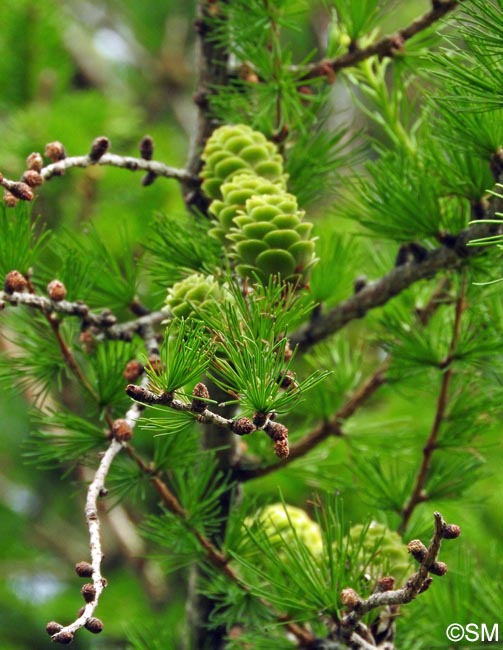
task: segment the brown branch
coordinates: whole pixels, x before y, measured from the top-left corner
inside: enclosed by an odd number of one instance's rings
[[[228,431],[240,436],[248,435],[256,431],[263,431],[276,443],[274,448],[276,455],[282,458],[287,457],[289,452],[288,441],[288,430],[284,425],[265,416],[261,421],[257,420],[253,422],[246,417],[232,418],[227,418],[211,411],[199,397],[195,396],[191,402],[185,402],[175,398],[173,394],[164,392],[159,394],[153,392],[144,386],[138,386],[134,384],[128,384],[125,389],[129,397],[145,405],[161,405],[179,411],[192,413],[198,422],[214,426],[220,429]],[[201,383],[195,387],[194,394],[198,388],[203,388],[207,396],[207,388]]]
[[[56,301],[44,296],[37,295],[33,293],[15,291],[11,292],[0,291],[0,304],[7,303],[14,305],[20,304],[37,309],[46,315],[59,314],[78,317],[81,321],[83,330],[91,327],[96,329],[109,339],[131,340],[133,334],[137,333],[141,335],[143,330],[149,327],[157,325],[167,318],[167,314],[162,311],[156,311],[122,323],[117,323],[117,317],[109,310],[104,310],[99,313],[92,312],[87,304],[81,301],[72,302],[67,300]]]
[[[293,461],[305,455],[321,443],[331,436],[342,437],[344,433],[342,427],[342,423],[353,415],[355,411],[371,397],[386,381],[385,374],[390,362],[386,360],[365,380],[331,419],[321,423],[318,427],[290,446],[289,456],[272,464],[265,466],[260,463],[252,466],[243,462],[235,467],[234,474],[235,478],[242,482],[265,476],[284,467]]]
[[[366,647],[353,638],[358,629],[358,637],[361,631],[367,631],[367,626],[362,623],[362,618],[369,612],[377,608],[407,604],[429,588],[432,580],[429,574],[444,575],[448,566],[438,561],[438,557],[442,540],[455,538],[459,536],[460,530],[458,526],[446,523],[439,512],[434,512],[434,533],[428,549],[419,540],[415,540],[409,543],[408,549],[420,564],[419,570],[408,579],[404,587],[396,590],[378,590],[365,600],[361,599],[355,591],[351,589],[342,590],[341,597],[346,608],[347,613],[343,615],[336,625],[335,635],[342,641],[356,641],[357,647]],[[383,578],[383,584],[390,578]]]
[[[121,156],[116,154],[106,153],[98,159],[94,161],[90,155],[67,157],[62,160],[50,164],[42,169],[40,174],[44,180],[50,180],[55,176],[59,176],[68,169],[75,167],[86,168],[93,165],[110,166],[135,171],[151,172],[157,176],[173,179],[185,184],[196,184],[198,180],[185,170],[172,167],[158,161],[128,156]]]
[[[163,504],[169,512],[187,522],[187,514],[176,497],[164,482],[130,445],[126,445],[126,452],[136,463],[142,472],[149,477]],[[249,593],[251,589],[240,578],[229,563],[229,558],[222,553],[209,539],[192,526],[188,524],[188,529],[193,534],[212,566],[222,573],[241,589]],[[314,641],[314,637],[300,625],[289,621],[285,614],[277,614],[277,619],[285,624],[286,629],[292,633],[305,648]],[[271,608],[270,604],[261,598],[262,603]]]
[[[386,36],[379,41],[361,49],[357,47],[346,53],[333,59],[326,59],[303,67],[293,68],[294,72],[301,73],[301,78],[309,79],[327,76],[332,81],[333,75],[342,69],[353,66],[373,56],[386,57],[392,57],[403,48],[405,42],[440,20],[459,5],[462,0],[432,0],[432,8],[422,16],[415,20],[409,25],[391,35]]]
[[[449,389],[453,373],[452,363],[459,340],[461,328],[461,318],[466,306],[465,300],[466,292],[466,277],[463,277],[460,294],[456,303],[453,331],[447,356],[440,364],[440,369],[444,370],[442,377],[435,415],[431,430],[426,444],[423,449],[423,457],[416,478],[412,493],[402,513],[402,520],[398,532],[403,534],[417,505],[425,501],[426,497],[424,490],[434,451],[436,450],[440,428],[444,418],[448,403]]]
[[[226,16],[228,0],[221,0],[217,3],[209,0],[199,0],[197,7],[196,27],[197,37],[197,57],[196,66],[198,73],[198,78],[194,98],[197,108],[196,123],[190,145],[190,150],[186,167],[189,179],[198,178],[202,166],[201,153],[207,140],[217,125],[216,120],[211,116],[210,103],[211,95],[218,92],[218,88],[227,84],[227,69],[229,58],[229,52],[227,46],[222,43],[222,33],[227,20]],[[203,213],[207,211],[209,201],[198,186],[194,187],[193,183],[182,183],[185,203],[189,207],[193,207]]]
[[[290,337],[291,347],[298,346],[303,353],[316,343],[326,338],[341,329],[352,320],[363,318],[369,310],[384,305],[391,299],[422,279],[430,279],[441,270],[460,268],[465,262],[466,258],[482,254],[481,248],[467,245],[469,241],[495,234],[498,230],[494,224],[476,223],[460,232],[452,246],[441,246],[425,255],[425,259],[419,262],[412,261],[394,268],[383,277],[367,285],[354,295],[338,304],[329,311],[303,326]]]
[[[92,578],[92,583],[85,584],[82,592],[86,602],[85,606],[74,621],[70,624],[63,627],[56,623],[52,622],[48,624],[47,630],[51,635],[52,641],[65,644],[71,641],[76,631],[82,627],[99,626],[98,632],[102,630],[102,622],[92,617],[98,605],[101,594],[107,585],[106,579],[102,577],[101,566],[103,558],[98,511],[98,499],[106,493],[105,482],[115,456],[128,444],[115,435],[112,439],[108,448],[101,458],[100,462],[93,479],[88,488],[85,509],[85,516],[89,532],[91,564],[85,573],[80,572],[77,565],[76,569],[79,575]],[[131,433],[140,416],[142,410],[137,404],[133,404],[128,411],[124,420],[115,422],[124,423],[128,432]]]

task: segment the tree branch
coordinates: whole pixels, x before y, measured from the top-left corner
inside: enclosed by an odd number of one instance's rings
[[[92,631],[101,631],[102,627],[101,621],[92,617],[97,607],[101,595],[107,583],[101,572],[101,565],[103,557],[100,534],[100,523],[98,513],[98,499],[106,493],[105,482],[114,458],[126,445],[126,439],[121,440],[119,436],[115,436],[101,459],[99,466],[88,489],[85,508],[85,516],[88,527],[90,542],[91,568],[86,571],[79,570],[79,565],[87,563],[79,563],[76,567],[77,572],[84,577],[92,577],[92,583],[85,584],[82,591],[86,604],[75,621],[66,626],[62,627],[52,621],[47,627],[48,632],[54,629],[51,625],[57,625],[60,629],[51,635],[52,641],[65,644],[70,642],[78,629],[86,627]],[[143,409],[134,403],[126,414],[124,421],[115,421],[125,423],[131,433]]]
[[[81,301],[70,302],[66,300],[56,301],[44,296],[31,293],[18,291],[12,292],[0,291],[0,309],[6,303],[13,305],[21,304],[38,310],[47,315],[57,313],[69,316],[75,316],[80,319],[84,330],[90,327],[95,328],[107,338],[111,339],[130,340],[135,333],[141,334],[144,329],[157,325],[167,318],[166,312],[156,311],[132,320],[117,324],[117,317],[109,310],[104,310],[100,313],[94,313],[87,304]]]
[[[235,478],[241,482],[265,476],[284,467],[293,461],[307,454],[318,445],[331,436],[342,437],[344,433],[342,427],[342,423],[353,415],[355,411],[373,395],[386,381],[385,374],[390,362],[385,361],[364,381],[348,400],[335,414],[330,420],[321,423],[318,427],[290,446],[290,452],[288,457],[269,465],[264,466],[260,463],[251,466],[244,461],[236,466],[234,473]]]
[[[427,253],[424,260],[418,262],[412,261],[397,267],[381,278],[367,285],[357,293],[343,301],[315,320],[308,323],[290,336],[291,347],[298,346],[303,353],[313,345],[336,332],[355,319],[363,318],[369,310],[384,305],[392,298],[422,279],[431,278],[441,270],[458,268],[465,263],[466,258],[481,254],[481,248],[467,246],[469,241],[495,234],[498,228],[491,224],[476,223],[460,232],[451,248],[443,245]]]
[[[210,112],[210,98],[213,93],[218,92],[218,87],[226,85],[229,56],[228,48],[222,41],[222,32],[226,22],[226,10],[227,0],[221,0],[217,3],[209,0],[200,0],[197,4],[196,30],[197,34],[197,57],[196,66],[198,73],[197,86],[194,95],[194,100],[197,106],[197,114],[194,134],[191,140],[189,154],[186,168],[189,178],[198,178],[202,166],[201,153],[207,140],[211,135],[217,124]],[[194,188],[193,183],[182,183],[186,206],[195,208],[205,214],[209,205],[209,200],[201,191],[199,186]]]
[[[403,534],[417,505],[425,500],[424,490],[433,455],[436,448],[441,425],[444,418],[448,402],[448,393],[453,374],[452,362],[459,340],[461,328],[461,318],[466,306],[465,300],[466,292],[466,278],[463,278],[460,294],[456,303],[453,332],[447,356],[439,366],[443,371],[434,420],[427,442],[423,449],[423,456],[412,493],[402,513],[402,520],[398,532]]]
[[[447,567],[444,563],[438,562],[438,555],[440,550],[442,539],[450,539],[457,538],[461,532],[456,524],[446,524],[440,513],[434,512],[434,533],[428,549],[418,540],[411,541],[408,546],[409,551],[420,564],[419,570],[408,579],[404,587],[396,590],[386,589],[386,585],[390,583],[390,578],[382,578],[375,593],[365,600],[361,599],[353,589],[344,589],[341,594],[341,599],[346,608],[346,612],[337,623],[335,634],[340,640],[352,640],[357,630],[359,634],[361,628],[367,631],[367,627],[362,622],[362,618],[373,609],[406,604],[428,589],[432,580],[429,574],[444,575],[447,571]],[[360,644],[358,639],[357,647],[367,647]]]
[[[331,80],[334,74],[342,69],[353,66],[373,56],[386,57],[392,57],[403,48],[406,41],[440,20],[459,5],[462,0],[432,0],[432,7],[429,11],[406,27],[362,49],[355,47],[345,54],[333,59],[327,59],[305,66],[292,69],[302,74],[301,78],[309,79],[327,76]]]
[[[256,431],[264,431],[275,443],[275,453],[279,456],[285,457],[289,454],[288,441],[288,431],[284,425],[267,417],[263,422],[256,424],[247,418],[243,417],[235,418],[227,418],[206,408],[204,401],[194,397],[191,402],[185,402],[175,398],[173,394],[167,393],[156,394],[145,387],[129,383],[126,387],[126,393],[133,399],[145,405],[161,405],[179,411],[192,412],[196,418],[198,422],[214,426],[220,429],[228,431],[240,436],[248,435]],[[195,394],[198,388],[207,388],[202,384],[198,384],[194,390]]]

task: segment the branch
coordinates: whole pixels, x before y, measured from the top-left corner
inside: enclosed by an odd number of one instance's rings
[[[395,268],[380,279],[368,284],[358,292],[315,320],[308,323],[302,327],[290,337],[292,347],[299,346],[300,351],[305,351],[315,344],[341,329],[352,320],[364,317],[369,310],[383,305],[415,283],[426,278],[430,279],[441,270],[458,268],[465,264],[466,258],[481,254],[480,248],[467,245],[469,241],[495,234],[495,224],[476,223],[462,231],[455,239],[452,246],[444,245],[426,253],[423,261],[411,261]]]
[[[177,180],[185,186],[193,188],[199,186],[199,178],[185,169],[180,169],[169,166],[161,162],[150,159],[154,147],[150,137],[146,136],[140,143],[141,158],[120,155],[108,153],[110,142],[107,137],[99,137],[94,140],[89,154],[77,156],[67,157],[64,146],[59,142],[50,143],[46,145],[45,154],[53,161],[44,167],[42,156],[38,153],[32,153],[27,159],[28,170],[24,173],[20,182],[13,181],[5,178],[0,174],[0,184],[16,199],[31,201],[34,197],[33,189],[56,176],[62,176],[66,170],[75,167],[85,168],[96,165],[116,167],[133,171],[142,171],[146,173],[143,184],[148,186],[158,176]],[[147,151],[144,145],[146,141],[150,146]]]
[[[215,426],[220,429],[229,431],[239,436],[248,435],[256,431],[263,430],[275,443],[275,454],[284,458],[289,454],[288,439],[288,430],[284,425],[267,417],[260,422],[253,422],[249,419],[244,417],[234,418],[227,418],[213,412],[206,407],[206,401],[210,398],[205,384],[199,383],[194,387],[194,396],[191,402],[185,402],[175,398],[173,394],[167,393],[156,394],[145,387],[132,384],[126,385],[126,393],[133,399],[145,405],[161,405],[179,411],[192,412],[199,422]]]
[[[361,49],[356,46],[347,53],[333,59],[326,59],[306,66],[298,67],[293,70],[302,73],[301,78],[306,79],[323,77],[325,76],[331,81],[337,72],[342,69],[353,66],[375,55],[381,58],[394,56],[403,49],[405,42],[411,38],[440,20],[459,5],[461,0],[432,0],[432,7],[429,11],[406,27],[390,35],[386,36],[379,41]]]
[[[244,461],[235,468],[235,478],[242,482],[264,476],[284,467],[293,461],[307,454],[318,445],[331,436],[343,437],[344,433],[342,427],[342,423],[353,415],[355,411],[371,397],[386,381],[385,373],[389,365],[388,359],[378,367],[361,385],[341,408],[335,414],[330,420],[321,423],[318,427],[290,446],[290,451],[288,457],[270,465],[264,466],[260,463],[247,467]]]
[[[227,47],[222,41],[222,32],[226,22],[226,6],[229,0],[221,0],[217,3],[206,0],[200,0],[197,4],[197,15],[195,24],[197,36],[197,57],[196,66],[198,73],[197,86],[194,95],[194,101],[197,107],[197,114],[196,123],[190,145],[190,150],[186,167],[189,178],[199,177],[202,165],[201,153],[207,140],[217,125],[216,121],[212,116],[210,110],[210,99],[212,94],[218,92],[218,88],[227,84],[227,69],[229,58],[229,52]],[[187,207],[194,207],[203,213],[207,211],[209,201],[201,191],[199,186],[194,188],[193,183],[182,183],[184,198]]]
[[[117,324],[117,317],[108,309],[98,313],[92,312],[87,304],[81,301],[54,300],[48,297],[22,291],[0,291],[0,309],[7,303],[14,305],[20,304],[37,309],[46,315],[57,313],[69,316],[77,316],[81,321],[83,331],[91,327],[96,329],[109,339],[131,340],[132,336],[136,333],[141,335],[143,330],[148,327],[157,325],[167,318],[167,314],[162,311],[156,311],[132,320]]]
[[[98,515],[98,499],[106,494],[105,482],[112,463],[115,457],[125,446],[140,415],[142,410],[137,404],[133,404],[127,413],[124,420],[117,420],[113,423],[112,430],[113,438],[107,450],[103,455],[93,480],[88,489],[85,508],[85,516],[89,532],[91,563],[79,562],[76,566],[76,571],[80,577],[92,577],[92,583],[86,583],[81,590],[86,604],[75,621],[64,627],[53,621],[47,624],[46,628],[53,642],[67,644],[72,641],[75,633],[80,628],[85,627],[94,633],[102,632],[103,626],[100,620],[93,617],[101,595],[107,583],[101,572],[101,565],[103,557],[100,534],[100,523]]]
[[[456,303],[453,332],[447,356],[440,365],[440,369],[445,371],[442,375],[440,390],[437,401],[437,405],[434,419],[428,439],[423,449],[423,458],[417,474],[415,484],[411,495],[402,513],[402,520],[398,532],[403,534],[417,505],[426,500],[424,490],[433,455],[436,448],[441,425],[444,418],[448,402],[448,394],[453,372],[452,362],[459,340],[461,328],[461,318],[466,306],[465,300],[467,279],[463,278],[460,294]]]
[[[182,505],[156,472],[148,465],[144,461],[131,446],[127,445],[126,450],[129,456],[135,461],[142,472],[149,477],[167,510],[184,521],[204,552],[206,558],[211,564],[215,568],[245,592],[250,593],[250,588],[239,577],[229,562],[229,558],[223,553],[205,536],[193,526],[187,523],[187,515]],[[290,633],[294,635],[302,647],[309,648],[314,640],[313,635],[298,624],[290,621],[285,615],[275,613],[276,618],[281,622]],[[272,606],[264,599],[258,599],[266,606],[273,611]]]
[[[438,560],[442,539],[455,539],[461,534],[458,526],[454,524],[446,524],[440,513],[434,512],[434,533],[428,549],[418,540],[411,541],[408,546],[409,551],[420,564],[419,570],[409,578],[403,588],[395,590],[388,588],[394,581],[389,578],[382,578],[378,583],[377,590],[368,599],[362,600],[352,588],[344,589],[340,595],[347,612],[338,623],[336,633],[339,638],[354,642],[357,647],[368,647],[360,643],[360,629],[367,630],[367,628],[361,621],[364,616],[373,609],[406,604],[428,589],[432,581],[430,573],[441,576],[447,572],[447,566]],[[358,630],[358,634],[354,631]]]
[[[294,460],[305,455],[330,436],[344,437],[342,423],[353,415],[386,381],[386,375],[391,359],[389,355],[365,380],[331,419],[323,422],[315,429],[291,446],[289,456],[281,461],[264,467],[261,463],[252,465],[244,460],[236,466],[234,475],[237,481],[244,481],[264,476],[287,465]],[[448,292],[451,282],[449,278],[442,278],[438,286],[432,294],[427,304],[422,309],[416,309],[416,316],[421,326],[426,326],[438,307],[448,299]]]

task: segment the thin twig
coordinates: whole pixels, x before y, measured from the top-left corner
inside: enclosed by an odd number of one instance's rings
[[[56,642],[67,635],[73,635],[79,629],[86,626],[96,610],[101,595],[107,583],[101,572],[101,565],[103,558],[100,533],[100,523],[98,513],[98,501],[105,487],[105,482],[114,458],[124,447],[126,443],[120,442],[114,438],[103,455],[93,479],[88,488],[85,509],[85,516],[89,531],[92,572],[92,579],[95,592],[91,602],[87,602],[82,612],[75,621],[64,627],[51,637]],[[136,404],[132,404],[125,417],[127,424],[133,429],[140,416],[142,409]]]
[[[460,294],[456,302],[453,331],[447,355],[440,365],[443,372],[434,420],[427,442],[423,449],[423,458],[417,474],[413,490],[402,514],[402,520],[398,532],[403,534],[417,505],[425,501],[426,497],[424,490],[433,455],[436,448],[441,425],[443,421],[447,407],[449,389],[453,374],[452,362],[459,340],[461,329],[461,318],[466,306],[466,277],[463,276]]]
[[[386,360],[365,380],[331,419],[321,423],[317,428],[307,434],[300,440],[290,446],[290,452],[288,457],[272,464],[265,466],[260,463],[252,466],[243,463],[235,468],[234,476],[241,482],[262,477],[284,467],[293,461],[307,454],[318,445],[331,436],[342,437],[344,433],[342,427],[343,422],[351,417],[357,409],[371,397],[386,381],[385,374],[390,362]]]
[[[167,312],[155,311],[135,319],[118,324],[116,316],[108,309],[98,313],[92,312],[89,306],[81,301],[54,301],[47,297],[25,292],[18,292],[8,293],[0,290],[0,303],[8,303],[12,305],[20,304],[37,309],[47,315],[56,313],[68,316],[74,316],[80,319],[83,329],[92,327],[100,331],[106,338],[113,339],[130,340],[134,333],[141,333],[144,328],[157,325],[168,318]]]
[[[453,538],[459,536],[459,527],[452,525],[448,526],[439,512],[434,512],[434,533],[428,548],[423,547],[425,552],[420,562],[419,570],[408,579],[404,587],[396,590],[382,591],[377,591],[364,600],[359,598],[354,591],[354,601],[346,614],[342,616],[338,624],[336,633],[343,639],[351,639],[356,630],[361,623],[362,618],[373,609],[405,604],[411,601],[428,588],[431,582],[429,575],[432,569],[440,565],[437,561],[442,539]],[[446,529],[456,528],[457,532],[453,535],[446,534]],[[443,564],[443,573],[447,572],[447,567]]]
[[[187,522],[187,514],[178,500],[161,478],[150,466],[145,463],[141,457],[131,446],[127,444],[126,449],[128,454],[136,463],[142,472],[149,477],[154,487],[161,498],[163,504],[169,512],[186,522],[188,528],[203,550],[208,561],[243,591],[250,593],[250,588],[240,578],[229,563],[229,558],[222,553],[210,540]],[[300,625],[289,621],[287,616],[277,613],[277,619],[285,624],[285,628],[294,635],[302,646],[308,648],[314,637]],[[262,603],[271,608],[270,604],[261,598]]]
[[[393,57],[396,53],[401,51],[405,42],[440,20],[459,5],[462,0],[433,0],[431,9],[422,16],[414,21],[409,25],[391,35],[386,36],[379,41],[361,49],[357,47],[345,54],[332,59],[327,59],[305,66],[291,68],[294,72],[299,73],[305,79],[327,76],[331,77],[340,70],[348,67],[352,67],[361,62],[373,56],[386,57]]]

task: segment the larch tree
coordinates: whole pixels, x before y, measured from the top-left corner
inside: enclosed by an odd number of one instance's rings
[[[503,157],[503,2],[499,0],[435,0],[414,3],[373,0],[248,0],[47,2],[40,6],[25,0],[2,4],[1,185],[5,188],[0,220],[2,422],[2,505],[7,533],[1,544],[7,580],[1,592],[2,647],[9,650],[67,644],[89,649],[288,650],[424,650],[484,646],[498,640],[497,617],[503,609],[499,539],[503,533],[503,494],[500,481],[503,362],[501,339],[503,322],[500,257]]]

